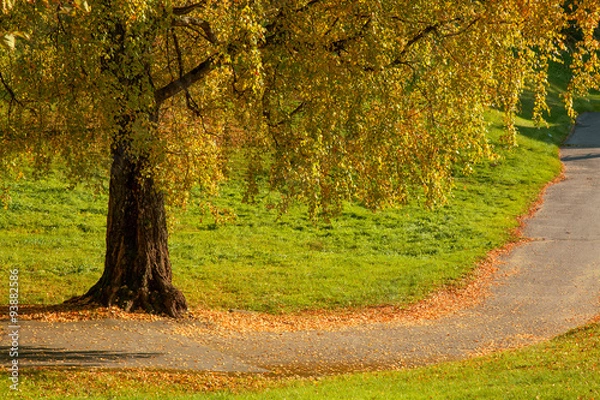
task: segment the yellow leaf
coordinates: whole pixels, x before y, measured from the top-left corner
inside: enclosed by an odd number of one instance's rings
[[[5,34],[2,38],[2,45],[11,50],[14,50],[16,45],[16,39],[14,35],[12,34]]]

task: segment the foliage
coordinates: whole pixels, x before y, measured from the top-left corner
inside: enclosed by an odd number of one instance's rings
[[[262,172],[269,172],[267,182],[281,194],[280,207],[284,210],[293,198],[308,203],[311,216],[338,214],[344,201],[358,199],[372,209],[404,201],[424,191],[430,205],[443,202],[452,184],[454,168],[469,170],[473,164],[490,153],[483,113],[492,105],[506,111],[507,143],[515,144],[514,119],[525,84],[535,87],[535,118],[540,119],[545,108],[548,63],[565,47],[564,28],[574,26],[580,28],[582,40],[573,45],[573,78],[570,94],[597,87],[598,42],[593,32],[599,21],[599,4],[592,0],[578,0],[565,7],[559,0],[445,1],[386,0],[382,1],[318,0],[202,1],[191,5],[167,0],[137,1],[18,1],[4,2],[0,16],[4,46],[0,59],[4,119],[0,134],[4,170],[18,169],[18,156],[34,157],[41,168],[47,165],[49,157],[60,153],[67,161],[72,177],[83,178],[105,175],[109,146],[126,139],[130,156],[148,158],[146,173],[159,180],[173,203],[185,203],[187,191],[197,183],[209,191],[225,176],[224,162],[232,153],[231,148],[243,148],[247,169],[247,201],[253,200]]]
[[[275,202],[281,213],[297,200],[307,204],[311,219],[341,214],[345,201],[360,202],[372,210],[403,203],[422,194],[429,206],[445,202],[456,172],[471,170],[473,164],[491,155],[485,113],[491,106],[505,110],[506,144],[516,145],[514,122],[520,96],[528,83],[534,89],[534,119],[540,122],[546,107],[548,65],[563,51],[571,51],[573,77],[566,99],[570,114],[573,95],[598,86],[598,41],[595,35],[600,5],[592,0],[578,0],[566,5],[556,0],[445,1],[367,0],[202,0],[192,4],[167,0],[23,0],[2,2],[0,70],[0,146],[0,172],[8,176],[22,173],[23,158],[33,160],[39,173],[47,172],[55,156],[62,158],[73,181],[105,176],[111,163],[104,274],[96,284],[73,302],[104,304],[180,316],[187,310],[185,298],[172,284],[166,229],[165,196],[171,204],[185,204],[194,185],[212,193],[227,175],[228,159],[241,153],[246,179],[245,202],[254,202],[264,183],[280,198]],[[566,43],[564,31],[580,29],[580,40]]]
[[[556,149],[569,131],[570,122],[558,98],[568,83],[568,73],[563,66],[552,68],[548,101],[551,107],[550,128],[538,129],[532,119],[533,95],[528,93],[524,101],[524,115],[517,120],[521,133],[517,138],[519,147],[503,150],[498,138],[502,135],[502,113],[489,112],[491,143],[498,155],[496,160],[476,165],[474,174],[456,177],[456,186],[447,204],[432,211],[423,210],[422,202],[412,201],[401,208],[372,212],[355,204],[348,204],[340,216],[328,224],[314,224],[306,218],[306,207],[292,205],[288,213],[280,217],[272,205],[277,196],[263,189],[256,197],[257,205],[243,204],[243,176],[233,176],[221,186],[219,198],[210,197],[198,190],[193,192],[187,210],[172,210],[173,219],[170,245],[176,283],[185,294],[192,309],[201,308],[261,310],[276,313],[312,309],[385,304],[402,304],[420,299],[434,289],[468,273],[488,251],[511,240],[510,230],[517,225],[516,217],[526,212],[541,188],[561,171]],[[23,285],[22,302],[53,305],[88,288],[101,273],[107,196],[90,194],[83,185],[69,191],[57,166],[52,175],[37,181],[26,179],[9,182],[12,199],[5,210],[0,210],[0,271],[19,268]],[[200,204],[212,204],[218,209],[234,209],[236,217],[232,223],[218,225],[208,206],[202,208]],[[577,111],[598,110],[598,95],[576,103]],[[8,286],[0,284],[0,298],[3,294]]]

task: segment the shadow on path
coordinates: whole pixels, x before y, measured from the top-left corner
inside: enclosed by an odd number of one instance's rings
[[[593,159],[596,158],[600,158],[600,154],[595,154],[589,153],[591,154],[574,155],[570,155],[561,157],[561,160],[564,162]]]
[[[20,364],[26,366],[35,364],[37,366],[47,365],[76,366],[101,366],[109,362],[139,359],[149,359],[160,355],[160,353],[140,352],[117,352],[94,350],[81,350],[75,351],[71,349],[30,346],[19,346],[18,353],[18,360]],[[10,355],[10,346],[0,346],[0,363],[8,365],[14,359]]]

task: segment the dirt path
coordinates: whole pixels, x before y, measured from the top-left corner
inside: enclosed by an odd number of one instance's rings
[[[122,321],[106,319],[96,321],[62,322],[21,321],[19,331],[19,359],[22,366],[38,365],[108,367],[141,367],[241,372],[269,372],[315,374],[341,371],[390,368],[452,360],[547,339],[586,323],[600,313],[600,158],[600,114],[583,114],[561,153],[565,168],[565,180],[548,188],[542,207],[525,227],[524,236],[531,239],[501,258],[484,300],[470,307],[427,320],[397,319],[390,322],[355,323],[351,326],[325,330],[312,329],[239,332],[218,328],[202,317],[184,321]],[[0,362],[9,363],[6,338],[4,333]],[[10,330],[5,322],[4,331]]]

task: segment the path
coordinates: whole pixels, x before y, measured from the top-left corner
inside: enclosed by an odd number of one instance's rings
[[[109,367],[146,367],[221,371],[260,372],[272,371],[314,374],[340,371],[415,365],[462,358],[472,355],[547,339],[584,324],[600,313],[600,154],[600,113],[580,116],[574,133],[561,151],[566,176],[565,180],[548,188],[542,207],[528,223],[523,234],[533,240],[517,247],[502,259],[489,294],[482,303],[435,320],[412,323],[377,323],[329,331],[223,333],[197,321],[157,321],[151,322],[107,320],[65,323],[22,321],[20,331],[20,365],[75,365]],[[1,362],[8,362],[7,349],[2,349]]]

